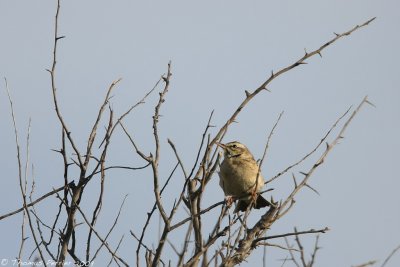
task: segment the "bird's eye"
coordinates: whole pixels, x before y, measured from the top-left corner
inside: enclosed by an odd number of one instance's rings
[[[237,148],[237,145],[235,144],[232,145],[233,148]]]

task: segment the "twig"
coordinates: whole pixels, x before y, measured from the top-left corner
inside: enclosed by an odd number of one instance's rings
[[[311,256],[311,261],[310,259],[309,267],[312,267],[314,265],[317,252],[320,248],[318,245],[319,241],[319,236],[321,235],[317,235],[316,238],[314,248],[314,250]]]
[[[299,249],[300,253],[300,259],[303,265],[303,267],[307,267],[307,265],[305,261],[304,248],[300,240],[298,235],[296,234],[295,236],[295,240]],[[296,226],[294,229],[295,233],[297,233],[297,231]]]
[[[281,171],[273,177],[271,178],[267,181],[264,183],[266,184],[270,183],[284,174],[294,167],[298,166],[298,165],[304,161],[309,157],[316,152],[321,145],[324,144],[327,138],[330,134],[337,126],[340,121],[348,114],[351,109],[351,107],[349,107],[335,122],[331,127],[321,139],[317,145],[309,152],[299,160],[286,168],[282,171]]]
[[[364,104],[368,103],[367,97],[364,97],[364,98],[358,106],[344,124],[339,133],[336,137],[332,142],[331,144],[327,143],[326,145],[326,149],[325,150],[320,157],[307,173],[303,173],[305,177],[303,179],[298,185],[298,186],[294,188],[292,192],[281,205],[280,210],[281,210],[285,209],[288,204],[291,203],[294,198],[295,195],[306,185],[308,180],[316,169],[323,163],[325,159],[332,150],[343,137],[344,133],[348,126],[355,116],[359,111]],[[278,216],[278,219],[282,217],[282,214]]]
[[[264,237],[258,238],[253,241],[253,245],[257,245],[258,242],[266,240],[279,238],[291,236],[296,236],[305,234],[318,233],[325,233],[330,230],[328,227],[327,227],[318,230],[312,229],[304,231],[296,231],[294,232],[277,235],[273,235]]]
[[[215,127],[210,124],[213,116],[214,110],[213,110],[210,115],[208,120],[207,125],[202,135],[202,137],[199,148],[197,154],[195,162],[189,175],[190,179],[197,165],[198,161],[199,160],[202,148],[209,129],[209,128],[213,127]],[[206,148],[207,149],[208,145]]]
[[[134,233],[131,229],[130,231],[130,234],[139,242],[140,246],[144,247],[145,248],[147,252],[151,253],[152,255],[156,255],[155,254],[152,249],[151,249],[146,245],[142,242],[140,240]],[[160,262],[164,264],[165,265],[164,261],[161,259],[160,258]]]
[[[140,238],[138,240],[138,246],[136,250],[136,258],[137,266],[139,267],[139,256],[140,250],[143,240],[146,230],[150,222],[150,220],[153,214],[156,209],[157,205],[158,204],[154,203],[151,211],[147,213],[147,218],[144,226],[143,226]],[[160,192],[161,196],[162,194],[169,182],[176,170],[179,165],[179,163],[177,163],[171,172],[165,183],[162,188]],[[132,235],[134,236],[133,233],[132,231]]]
[[[123,264],[128,267],[130,266],[121,258],[110,248],[108,244],[99,234],[92,226],[90,222],[87,218],[86,216],[77,203],[75,203],[77,202],[73,203],[81,215],[85,222],[97,237],[100,241],[107,249],[112,256],[117,259]],[[57,194],[57,197],[62,201],[64,200]]]
[[[84,166],[87,167],[92,153],[92,148],[97,132],[98,125],[100,121],[105,108],[109,101],[111,92],[114,88],[116,84],[117,84],[121,81],[121,77],[111,83],[107,92],[104,100],[100,108],[99,107],[98,115],[93,126],[87,142],[87,146],[85,159]]]
[[[43,195],[34,201],[26,204],[27,209],[28,208],[31,207],[45,199],[50,196],[56,193],[61,191],[65,188],[66,188],[65,186],[61,186],[61,187],[55,189]],[[1,216],[0,215],[0,220],[4,219],[10,216],[17,214],[25,209],[24,208],[24,207],[18,209],[8,213]],[[67,187],[71,186],[75,182],[70,182]]]
[[[107,240],[113,230],[117,224],[119,218],[121,214],[121,212],[127,197],[129,196],[127,195],[125,195],[121,204],[117,215],[112,226],[111,227],[104,239],[104,241],[108,241]],[[91,262],[93,262],[96,257],[100,251],[103,246],[103,243],[102,243],[97,250],[90,261]],[[118,249],[118,246],[116,250],[115,253]],[[121,239],[120,243],[122,241]],[[87,260],[88,262],[88,259]]]
[[[358,29],[366,26],[373,21],[377,17],[373,17],[375,18],[370,19],[362,24],[354,27],[350,30],[341,34],[336,34],[334,38],[330,40],[318,48],[309,53],[305,53],[302,57],[295,62],[288,66],[279,70],[276,73],[272,72],[269,78],[264,82],[255,90],[252,93],[248,92],[246,93],[246,97],[232,115],[222,127],[211,142],[210,145],[214,145],[221,137],[227,129],[231,123],[235,120],[237,116],[248,103],[258,94],[262,91],[267,89],[267,86],[275,79],[281,75],[291,70],[292,69],[304,64],[306,60],[316,55],[320,55],[323,50],[340,39],[351,34]]]
[[[352,266],[353,267],[366,267],[374,265],[377,261],[376,260],[372,260],[370,261],[369,261],[360,265]]]
[[[269,242],[261,242],[257,245],[261,245],[265,247],[275,247],[285,250],[290,251],[294,251],[299,252],[299,250],[294,248],[285,247],[277,244],[267,243]]]
[[[222,201],[218,202],[201,211],[200,213],[189,216],[191,217],[186,218],[181,221],[177,223],[172,226],[171,227],[171,231],[181,226],[190,221],[191,221],[192,217],[197,217],[202,215],[219,206],[224,204],[225,202],[226,201]]]
[[[114,253],[118,253],[117,252],[120,246],[121,245],[124,238],[124,235],[123,235],[120,240],[114,252]],[[119,264],[115,259],[114,257],[111,257],[109,264],[106,266],[110,266],[113,260],[114,260],[114,261],[119,267]]]
[[[396,252],[400,250],[400,245],[394,249],[387,257],[382,264],[381,267],[384,267],[389,261]]]
[[[300,267],[300,264],[299,264],[294,256],[292,249],[289,249],[289,253],[291,257],[289,260],[290,260],[298,267]],[[284,237],[284,238],[286,244],[289,248],[293,248],[294,247],[290,245],[288,240],[287,237]],[[296,249],[297,251],[299,250],[297,249]],[[285,260],[286,262],[286,259]]]
[[[188,176],[183,164],[181,160],[174,144],[170,139],[168,139],[168,143],[171,147],[173,150],[176,157],[181,168],[185,178],[185,182],[187,180],[189,176]]]
[[[100,180],[100,191],[97,203],[95,209],[93,210],[91,224],[93,228],[94,227],[101,210],[103,201],[104,190],[105,174],[105,169],[104,165],[106,154],[107,149],[109,144],[110,137],[109,133],[112,128],[113,122],[112,123],[113,113],[110,109],[110,115],[108,127],[106,133],[104,140],[107,140],[102,153],[101,158],[98,162],[100,166],[100,171],[101,175]],[[89,260],[90,254],[90,248],[92,232],[92,228],[91,227],[88,234],[86,252],[86,262],[90,261]],[[108,96],[113,86],[111,86],[108,93],[105,101],[101,109],[104,109],[105,104],[108,100]],[[95,135],[95,128],[98,126],[94,126],[91,135]],[[91,153],[91,145],[88,145],[88,153]],[[101,115],[102,111],[99,111],[99,116],[96,122],[96,125]],[[94,139],[91,141],[89,137],[89,142],[93,143]],[[90,159],[86,155],[86,160]]]
[[[156,253],[153,259],[152,264],[153,267],[157,267],[159,263],[166,239],[167,238],[172,217],[176,210],[174,206],[169,216],[167,215],[161,200],[161,196],[159,186],[159,172],[158,167],[160,155],[160,145],[159,136],[158,125],[160,114],[160,109],[165,100],[165,96],[168,91],[170,82],[171,74],[171,62],[169,62],[168,67],[167,74],[163,78],[164,83],[165,83],[163,91],[159,93],[159,100],[155,108],[153,119],[153,133],[155,145],[155,156],[150,156],[153,175],[153,189],[157,207],[162,218],[164,223],[164,229],[156,250]]]
[[[57,92],[55,76],[56,71],[57,57],[57,49],[58,41],[66,36],[58,36],[58,22],[60,10],[60,0],[57,0],[57,6],[54,25],[54,40],[53,53],[52,66],[50,70],[48,70],[51,76],[51,85],[55,109],[59,122],[60,122],[64,132],[65,132],[70,143],[73,149],[76,154],[79,164],[83,169],[83,165],[84,167],[80,153],[78,149],[64,120],[61,114],[58,103],[57,96]]]
[[[18,174],[20,190],[23,202],[23,208],[24,212],[23,217],[27,216],[29,224],[30,229],[37,249],[39,253],[41,259],[45,265],[46,265],[44,256],[40,248],[40,245],[36,236],[35,232],[27,205],[26,192],[26,172],[25,175],[25,183],[23,183],[22,176],[22,168],[20,148],[19,141],[18,132],[16,122],[16,117],[14,111],[13,103],[8,86],[7,79],[5,79],[5,85],[10,105],[11,112],[11,116],[13,121],[13,125],[14,131],[17,154],[18,170]],[[25,239],[24,230],[24,226],[25,218],[23,218],[22,229],[22,239],[20,249],[20,253],[21,255]],[[28,128],[27,141],[27,152],[29,155],[29,139],[30,135],[31,121],[29,120]],[[26,165],[28,163],[28,156]]]
[[[184,259],[186,252],[187,254],[189,242],[193,228],[193,227],[192,223],[190,223],[186,232],[185,238],[184,241],[183,246],[180,253],[178,253],[178,262],[177,266],[182,266]]]

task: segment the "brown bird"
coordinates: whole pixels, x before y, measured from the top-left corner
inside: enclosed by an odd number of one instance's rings
[[[264,179],[259,170],[259,166],[251,153],[246,146],[236,141],[225,144],[217,143],[224,151],[224,159],[220,166],[219,176],[220,178],[220,184],[225,194],[228,204],[230,204],[237,199],[239,200],[237,204],[234,212],[242,211],[246,211],[249,205],[253,202],[253,207],[257,209],[271,205],[268,201],[259,194],[264,185]]]

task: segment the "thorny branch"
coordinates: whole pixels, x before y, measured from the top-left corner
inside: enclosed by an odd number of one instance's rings
[[[282,204],[278,205],[273,203],[271,207],[261,218],[252,229],[249,229],[245,238],[240,241],[239,246],[235,253],[230,257],[226,259],[222,264],[224,266],[233,266],[240,263],[246,259],[254,248],[253,243],[255,239],[263,235],[275,221],[279,219],[287,213],[294,205],[287,206],[288,204],[293,203],[295,195],[306,185],[308,180],[316,169],[322,164],[327,156],[337,144],[339,140],[343,138],[344,133],[350,123],[364,104],[369,103],[366,96],[344,124],[336,137],[331,144],[327,143],[327,147],[315,164],[311,168],[308,172],[304,174],[305,176],[301,182],[294,189]]]
[[[54,28],[54,42],[52,64],[49,70],[51,81],[51,88],[56,115],[61,126],[61,149],[57,151],[62,155],[64,167],[64,185],[47,193],[33,201],[31,192],[29,204],[26,198],[26,174],[24,186],[18,136],[12,102],[9,95],[16,140],[20,188],[24,207],[1,216],[0,220],[23,211],[28,220],[37,250],[44,263],[46,261],[40,247],[44,247],[52,259],[57,259],[57,266],[63,266],[68,254],[78,263],[82,263],[76,250],[77,237],[75,231],[77,224],[77,213],[84,219],[88,229],[85,258],[86,261],[93,261],[104,246],[111,256],[110,265],[113,261],[118,265],[130,266],[117,253],[124,237],[120,239],[116,249],[111,249],[107,240],[117,223],[125,198],[112,225],[104,239],[95,228],[102,206],[105,187],[106,170],[114,168],[141,169],[150,165],[153,183],[154,205],[148,216],[139,238],[131,231],[132,236],[139,242],[136,251],[136,266],[140,265],[140,248],[145,247],[146,265],[155,267],[168,262],[161,260],[166,242],[170,242],[169,234],[187,223],[188,227],[185,235],[182,251],[177,253],[179,266],[197,266],[202,258],[204,266],[211,265],[213,259],[216,266],[220,258],[221,266],[233,266],[242,263],[260,245],[277,247],[288,250],[295,265],[301,266],[294,258],[293,251],[300,253],[300,261],[303,266],[313,266],[318,248],[318,235],[310,261],[306,262],[302,245],[299,236],[305,234],[324,233],[330,229],[299,231],[277,235],[266,235],[271,226],[293,207],[296,194],[304,187],[310,187],[308,180],[343,136],[345,130],[364,104],[369,102],[366,96],[344,124],[335,139],[329,143],[325,141],[336,126],[347,114],[342,115],[313,150],[301,159],[270,179],[265,183],[270,183],[301,163],[312,154],[316,153],[324,142],[326,143],[326,148],[308,172],[301,173],[305,176],[298,184],[294,177],[295,187],[286,199],[278,203],[272,201],[271,205],[253,226],[249,228],[250,208],[242,215],[229,216],[229,208],[221,201],[202,209],[202,200],[206,186],[219,166],[219,153],[214,145],[224,137],[230,125],[255,96],[268,88],[271,82],[283,74],[301,65],[306,64],[306,60],[316,55],[322,55],[323,50],[338,40],[371,23],[375,17],[341,34],[335,34],[335,37],[311,52],[305,54],[292,64],[271,74],[263,83],[252,92],[246,91],[244,99],[213,137],[209,132],[213,126],[211,122],[214,111],[210,115],[191,171],[187,172],[173,142],[168,139],[177,161],[176,165],[162,188],[160,190],[160,164],[162,142],[159,137],[160,132],[159,128],[160,112],[170,85],[171,73],[171,63],[169,63],[167,72],[141,100],[133,105],[114,122],[113,112],[109,104],[112,91],[121,79],[112,82],[99,109],[86,143],[84,154],[81,153],[63,116],[57,99],[56,73],[58,41],[65,37],[58,34],[58,25],[61,0],[57,0]],[[162,81],[164,86],[155,105],[152,126],[154,142],[154,151],[148,155],[141,151],[123,124],[123,119],[137,106],[143,104],[145,100],[158,86]],[[112,135],[117,126],[121,126],[138,155],[146,162],[145,166],[139,168],[120,166],[106,166],[107,153]],[[43,223],[36,212],[29,209],[55,193],[60,201],[59,211],[52,226]],[[166,203],[160,197],[179,165],[185,179],[171,210],[166,210]],[[80,206],[86,185],[91,181],[93,177],[99,177],[100,192],[90,220]],[[151,248],[143,243],[152,215],[157,209],[162,219],[163,230],[157,243]],[[203,226],[204,215],[222,205],[213,230],[205,237]],[[109,120],[99,146],[99,155],[95,155],[94,145],[97,140],[97,132],[107,106],[109,107]],[[298,249],[267,243],[269,239],[286,238],[294,235]],[[189,216],[173,223],[175,216],[182,202],[189,211]],[[259,175],[273,133],[282,115],[282,112],[269,134],[259,168]],[[60,239],[56,254],[51,252],[49,247],[54,233],[58,234]],[[92,233],[96,236],[101,243],[93,256],[90,255]],[[68,169],[71,165],[80,168],[76,184],[71,179]],[[65,207],[66,219],[63,229],[56,230],[62,207]],[[52,232],[50,241],[45,243],[39,222]],[[30,217],[31,213],[35,215],[41,242],[37,239]],[[222,240],[210,261],[207,257],[207,252],[215,248],[219,240]],[[67,148],[72,148],[73,158],[68,158]],[[21,252],[24,240],[24,232],[22,232]],[[57,194],[63,190],[63,195]],[[240,223],[238,229],[233,229]]]

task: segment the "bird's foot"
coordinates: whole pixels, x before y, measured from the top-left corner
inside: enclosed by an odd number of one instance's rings
[[[250,194],[251,196],[251,204],[252,202],[254,206],[257,202],[257,200],[259,195],[256,189],[252,189]]]
[[[225,196],[225,202],[228,207],[231,207],[234,201],[235,200],[233,196],[229,195],[227,196]]]

